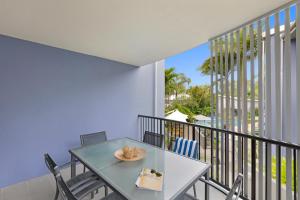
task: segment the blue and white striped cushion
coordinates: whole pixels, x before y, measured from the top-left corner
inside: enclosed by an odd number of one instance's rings
[[[190,140],[184,139],[181,137],[177,138],[176,139],[173,151],[178,154],[181,155],[183,155],[192,158],[196,158],[197,156],[197,150],[198,150],[197,146],[197,141],[193,140]]]

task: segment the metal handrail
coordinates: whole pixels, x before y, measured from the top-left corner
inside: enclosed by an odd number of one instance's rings
[[[160,117],[156,117],[144,115],[139,114],[138,117],[144,117],[152,119],[164,120],[165,121],[183,124],[191,126],[199,127],[200,128],[209,129],[217,132],[221,132],[227,134],[238,136],[250,139],[253,139],[257,141],[266,142],[276,145],[279,145],[284,147],[291,148],[295,149],[300,150],[300,145],[283,141],[276,140],[264,137],[253,135],[236,132],[235,132],[228,130],[210,127],[196,124],[192,123],[184,122],[173,120],[168,119]]]
[[[172,139],[179,137],[196,140],[201,145],[198,145],[199,151],[198,159],[206,162],[210,162],[211,166],[210,176],[210,180],[228,190],[237,173],[241,173],[245,175],[244,189],[242,190],[241,199],[249,199],[248,183],[251,189],[251,199],[256,199],[256,185],[262,186],[262,175],[268,180],[272,179],[272,163],[273,155],[276,160],[276,194],[280,196],[282,188],[281,171],[282,157],[288,156],[290,175],[289,183],[294,185],[294,199],[296,199],[298,187],[297,182],[297,177],[299,172],[298,157],[300,153],[300,145],[254,135],[241,133],[223,129],[215,128],[187,122],[183,122],[164,118],[144,115],[138,115],[139,130],[142,136],[146,131],[150,131],[160,135],[164,135],[164,148],[172,149]],[[269,195],[273,192],[271,188],[267,188],[262,193]],[[257,192],[262,192],[261,188]],[[273,151],[275,146],[276,152]],[[251,170],[248,171],[249,165]],[[249,177],[248,173],[252,175]]]

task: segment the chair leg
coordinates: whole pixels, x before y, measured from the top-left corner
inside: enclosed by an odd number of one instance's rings
[[[58,199],[59,191],[57,185],[56,187],[56,191],[55,195],[54,200],[57,200]]]
[[[91,194],[91,199],[95,198],[94,197],[94,191],[92,191]]]
[[[105,196],[109,195],[108,194],[108,188],[105,184],[104,188],[105,190]]]
[[[196,187],[194,183],[193,186],[194,197],[197,198]]]

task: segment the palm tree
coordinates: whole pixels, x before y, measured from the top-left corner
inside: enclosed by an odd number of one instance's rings
[[[212,61],[213,67],[215,64],[215,60],[217,59],[219,64],[222,56],[223,62],[224,64],[225,62],[225,43],[223,39],[219,45],[221,45],[223,50],[221,55],[220,51],[218,48],[217,55],[212,57]],[[198,71],[209,76],[211,68],[210,63],[210,58],[207,58],[203,63],[202,65],[198,67]],[[235,34],[234,33],[233,42],[233,66],[237,66],[237,46],[238,42]],[[241,30],[240,33],[239,41],[240,51],[240,66],[243,66],[242,57],[243,59],[243,34]],[[248,33],[246,40],[246,44],[247,48],[246,51],[246,56],[248,62],[250,59],[250,36]],[[232,70],[230,65],[231,61],[231,54],[229,50],[229,44],[228,47],[228,64],[229,62],[228,69],[228,73],[227,75],[233,71],[234,71],[234,67]],[[258,33],[254,32],[254,56],[258,55],[257,54],[257,43],[255,42],[257,38],[257,34]],[[223,65],[223,76],[225,76],[225,65]],[[218,74],[222,75],[221,74],[221,71],[219,67]],[[215,47],[213,48],[214,52],[216,52]]]
[[[186,85],[187,83],[188,87],[191,82],[191,79],[186,76],[184,75],[186,74],[180,73],[180,75],[179,73],[175,79],[176,84],[175,91],[175,97],[177,101],[178,94],[182,94],[183,93],[186,91],[186,87],[185,83]]]
[[[167,96],[168,102],[168,104],[170,100],[169,99],[170,95],[172,95],[175,89],[176,85],[176,78],[178,75],[179,74],[175,73],[175,69],[176,68],[172,67],[168,69],[165,69],[165,95]]]
[[[234,73],[235,68],[237,65],[239,59],[240,73],[239,75],[240,79],[240,94],[244,94],[245,78],[247,81],[247,77],[242,76],[244,71],[245,71],[247,66],[247,62],[251,59],[250,42],[250,34],[246,34],[246,48],[245,52],[246,62],[246,66],[243,61],[244,55],[243,56],[244,51],[243,42],[243,31],[240,31],[239,40],[239,42],[237,38],[235,33],[233,39],[233,55],[231,55],[231,53],[228,49],[228,73],[226,75],[225,66],[225,44],[224,40],[220,41],[219,46],[220,47],[221,46],[223,50],[222,49],[222,53],[219,49],[216,50],[214,46],[213,52],[214,51],[216,56],[212,56],[212,67],[210,64],[210,58],[204,61],[204,62],[198,69],[201,73],[206,74],[210,74],[211,69],[217,74],[221,75],[220,76],[219,80],[215,80],[221,82],[225,80],[223,79],[228,79],[230,73]],[[258,56],[257,55],[257,34],[255,31],[253,35],[254,36],[253,40],[254,46],[253,44],[253,49],[254,57]],[[221,73],[220,64],[219,66],[218,71],[216,71],[214,66],[216,61],[218,61],[219,65],[222,58],[223,60],[223,70],[222,68],[223,73]],[[238,60],[238,55],[237,46],[239,45],[240,50],[239,53],[240,57]],[[246,97],[242,95],[241,99],[243,102],[243,98],[247,98],[247,95]],[[229,50],[230,49],[229,45],[228,44],[228,48]],[[232,56],[233,60],[230,60]],[[231,63],[233,63],[232,67]]]
[[[238,42],[237,39],[236,34],[234,34],[233,41],[233,67],[231,67],[231,53],[229,50],[230,48],[228,44],[228,74],[226,74],[225,67],[225,43],[223,39],[219,44],[219,46],[222,46],[222,55],[219,49],[216,52],[215,46],[213,50],[217,55],[212,57],[212,63],[213,67],[212,68],[214,72],[219,74],[222,77],[218,80],[224,80],[223,78],[229,77],[229,73],[234,73],[235,68],[237,65],[238,59],[237,46],[239,43],[240,51],[240,73],[241,83],[242,85],[243,84],[244,76],[243,78],[242,73],[245,67],[243,63],[243,33],[241,30],[240,33],[239,41]],[[207,58],[203,63],[202,65],[198,67],[198,71],[206,75],[209,75],[211,70],[210,62],[210,58]],[[250,59],[250,36],[251,35],[247,34],[246,39],[246,57],[247,63]],[[254,44],[254,57],[258,56],[257,55],[257,34],[258,33],[254,32],[254,40],[253,38]],[[223,59],[223,74],[221,74],[220,63],[221,59]],[[216,60],[218,61],[219,65],[218,72],[215,71],[215,64]],[[241,84],[241,90],[243,87]]]
[[[175,67],[172,67],[168,69],[165,69],[165,94],[167,98],[168,102],[168,104],[170,103],[170,99],[169,99],[172,94],[175,94],[175,98],[177,101],[178,94],[181,94],[185,92],[186,90],[186,83],[188,87],[191,82],[191,79],[187,77],[186,76],[185,74],[181,73],[176,73],[175,71]]]

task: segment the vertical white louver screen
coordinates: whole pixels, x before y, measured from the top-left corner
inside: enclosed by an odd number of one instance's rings
[[[211,39],[211,76],[212,102],[216,108],[212,121],[216,128],[225,129],[245,134],[249,134],[289,143],[300,143],[300,21],[300,4],[298,0],[289,3],[267,14],[226,33]],[[256,199],[292,199],[294,195],[293,181],[297,180],[297,193],[300,198],[300,152],[294,153],[289,147],[281,148],[275,145],[268,145],[262,142],[257,142],[256,149],[257,177]],[[251,198],[251,181],[253,174],[249,175],[253,171],[249,164],[252,160],[249,151],[252,147],[247,139],[242,140],[238,137],[230,142],[235,144],[237,154],[234,161],[230,156],[231,149],[223,147],[224,141],[229,142],[221,133],[220,160],[219,166],[220,180],[222,184],[229,185],[230,168],[223,164],[229,162],[238,163],[234,173],[240,172],[244,173],[243,195]],[[282,177],[282,169],[278,167],[283,162],[286,166],[284,183]],[[295,158],[297,162],[297,179],[294,176],[293,164]],[[291,16],[290,10],[292,6],[296,9],[296,18]],[[283,184],[285,188],[284,193],[279,189]],[[265,168],[272,169],[265,172]],[[293,127],[298,127],[294,131]]]
[[[248,134],[248,112],[247,83],[247,37],[247,28],[248,30],[247,26],[243,27],[242,48],[243,49],[242,54],[242,78],[243,82],[242,83],[243,85],[242,90],[243,92],[242,97],[243,101],[242,103],[243,107],[242,112],[243,120],[242,118],[243,123],[242,128],[243,126],[243,133]],[[244,188],[245,196],[248,196],[248,141],[244,139],[243,148],[244,146],[243,151],[244,161],[243,165],[244,171]]]
[[[297,109],[297,122],[298,140],[298,144],[300,144],[300,132],[299,134],[300,126],[300,84],[300,55],[299,57],[300,51],[300,27],[300,3],[298,0],[296,7],[296,11],[297,15],[296,16],[296,41],[299,41],[297,42],[296,43],[296,52],[298,56],[296,56],[296,77],[297,75],[296,82],[296,87],[297,93],[296,91],[297,97],[298,106]],[[300,153],[298,150],[297,155],[297,167],[298,165],[297,172],[298,170],[297,177],[297,184],[299,188],[300,184]],[[300,197],[300,191],[298,188],[298,198]]]
[[[271,98],[271,71],[272,73],[271,66],[271,50],[270,29],[270,18],[268,15],[265,19],[265,69],[265,73],[264,75],[266,80],[265,89],[265,112],[262,114],[266,116],[265,121],[265,132],[267,137],[270,138],[272,137],[271,118],[272,114],[271,105],[272,96]],[[272,198],[272,194],[271,190],[272,182],[271,178],[272,174],[271,175],[271,170],[268,170],[265,176],[266,176],[266,193],[271,194],[267,196],[267,200],[271,200]],[[270,145],[266,145],[266,166],[264,166],[268,169],[272,169],[271,156],[271,147]]]
[[[258,67],[258,96],[259,106],[258,104],[259,114],[258,125],[260,132],[259,130],[259,135],[260,137],[264,136],[264,134],[263,129],[264,131],[263,104],[264,101],[263,96],[263,66],[262,57],[263,59],[262,52],[262,24],[260,19],[257,24],[257,55],[258,63],[257,61]],[[258,186],[258,199],[263,199],[264,190],[263,177],[263,167],[264,163],[263,148],[263,143],[259,141],[258,148],[258,160],[259,164],[258,165]]]
[[[285,28],[283,41],[284,43],[284,49],[283,72],[283,81],[284,97],[283,112],[284,116],[283,127],[283,139],[288,142],[291,142],[291,67],[290,54],[291,56],[290,50],[291,46],[290,33],[290,15],[289,8],[285,8]],[[292,174],[291,170],[292,166],[292,160],[291,158],[292,154],[290,149],[287,149],[286,152],[286,196],[287,199],[292,199],[292,182]]]
[[[231,83],[230,85],[231,95],[230,99],[231,97],[231,127],[230,125],[232,131],[236,131],[235,126],[235,108],[234,110],[235,104],[234,98],[235,92],[235,86],[234,81],[235,81],[234,77],[234,73],[232,71],[231,76]],[[233,53],[234,55],[234,37],[233,33],[230,33],[230,70],[233,70],[234,66],[234,62],[233,61],[234,57]]]
[[[213,77],[214,79],[214,72],[213,74],[215,67],[214,65],[213,67],[213,59],[212,59],[214,56],[214,45],[213,41],[210,41],[210,55],[211,53],[210,62],[210,66],[212,66],[210,70],[211,70],[211,97],[210,101],[211,105],[214,105],[214,95],[215,91],[214,82]],[[211,124],[213,125],[215,121],[214,117],[212,115],[211,120]],[[213,106],[211,106],[211,113],[215,112],[212,110],[214,110]]]

